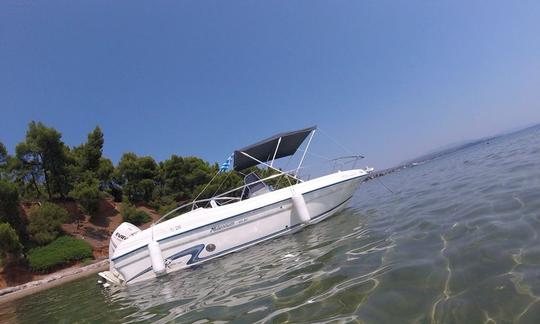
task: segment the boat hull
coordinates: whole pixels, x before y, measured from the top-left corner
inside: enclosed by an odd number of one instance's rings
[[[352,170],[334,174],[305,182],[243,201],[215,208],[199,209],[191,215],[186,214],[160,224],[153,229],[148,229],[122,243],[111,258],[111,271],[106,273],[109,281],[112,273],[118,280],[114,283],[130,284],[155,278],[149,250],[147,246],[151,238],[158,242],[169,273],[193,266],[274,238],[297,231],[308,225],[317,223],[333,215],[343,209],[351,199],[365,173],[361,170]],[[293,194],[302,194],[310,217],[309,221],[303,222],[296,211],[292,199]],[[204,218],[207,223],[196,223]],[[186,218],[182,224],[180,220]]]

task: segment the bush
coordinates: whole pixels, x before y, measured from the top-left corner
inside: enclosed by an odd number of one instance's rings
[[[122,216],[124,221],[129,222],[135,225],[140,225],[148,222],[152,219],[151,218],[147,213],[141,210],[136,209],[136,207],[132,205],[124,203],[121,208],[120,212]]]
[[[78,203],[83,211],[91,215],[95,215],[99,208],[99,202],[102,196],[102,194],[99,189],[99,182],[95,179],[89,182],[82,182],[77,184],[74,189],[70,192],[70,196],[74,198]]]
[[[53,241],[59,234],[61,224],[68,220],[69,216],[66,210],[52,203],[46,202],[39,206],[32,207],[29,213],[29,220],[28,231],[33,241],[40,245],[44,245]]]
[[[28,254],[28,260],[31,268],[36,271],[45,272],[74,261],[81,260],[92,257],[92,249],[89,243],[83,240],[68,236],[62,236],[57,239],[48,245],[30,250]]]
[[[22,250],[22,246],[19,240],[19,238],[15,230],[7,223],[0,223],[0,253],[3,259],[8,256],[13,256],[18,257]]]

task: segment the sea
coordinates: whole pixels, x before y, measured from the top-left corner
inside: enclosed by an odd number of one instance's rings
[[[124,288],[103,289],[95,275],[0,305],[0,321],[11,323],[352,323],[540,323],[540,127],[533,127],[522,131],[493,138],[411,167],[405,168],[361,184],[347,208],[331,218],[297,233],[266,242],[187,270],[171,274],[159,279]]]

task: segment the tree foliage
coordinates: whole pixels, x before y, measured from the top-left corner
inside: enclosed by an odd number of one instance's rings
[[[99,185],[101,190],[106,190],[111,188],[113,184],[113,177],[115,169],[113,164],[111,160],[107,158],[102,157],[99,162],[99,166],[95,172],[95,176],[99,181]]]
[[[76,183],[73,189],[70,193],[70,196],[76,200],[83,211],[93,216],[98,212],[99,206],[99,202],[102,196],[99,186],[99,181],[91,176],[91,174],[88,174],[86,180]]]
[[[195,196],[198,187],[206,185],[211,179],[213,174],[217,173],[217,166],[211,166],[208,162],[196,157],[186,157],[184,158],[173,154],[170,159],[163,161],[160,166],[160,180],[162,181],[163,189],[163,195],[174,195],[177,200],[187,200]]]
[[[19,238],[15,230],[11,227],[9,223],[0,223],[0,254],[3,259],[10,256],[18,257],[22,251],[22,246],[19,240]]]
[[[8,153],[6,148],[2,142],[0,142],[0,172],[3,171],[7,164],[8,158]]]
[[[32,207],[29,213],[29,218],[28,231],[32,240],[39,245],[47,244],[53,241],[59,234],[61,230],[61,225],[68,220],[69,216],[66,210],[52,203],[46,202],[39,206]]]
[[[39,193],[38,183],[43,182],[47,191],[49,199],[52,199],[54,194],[59,194],[62,198],[66,196],[70,188],[69,170],[68,166],[70,162],[69,155],[69,148],[62,142],[60,133],[53,128],[46,127],[43,123],[32,121],[29,125],[25,140],[17,145],[16,150],[16,155],[21,164],[20,167],[24,178],[32,182]]]
[[[16,185],[5,180],[0,180],[0,222],[4,222],[9,224],[21,236],[25,236],[25,225],[19,213],[19,197],[18,190]]]
[[[111,160],[103,156],[104,135],[99,125],[88,134],[86,142],[71,149],[62,142],[61,132],[34,121],[29,124],[25,140],[16,146],[16,156],[11,164],[7,163],[9,156],[3,145],[0,145],[0,165],[10,164],[9,175],[18,186],[23,197],[32,200],[43,198],[45,192],[48,199],[70,197],[76,200],[85,212],[92,213],[97,210],[97,201],[105,194],[112,195],[116,201],[126,200],[132,204],[142,202],[158,209],[165,205],[169,206],[198,197],[206,198],[219,191],[225,191],[242,184],[242,178],[234,172],[228,172],[217,175],[218,165],[209,163],[199,158],[191,156],[185,157],[174,155],[158,164],[151,156],[138,156],[133,152],[124,153],[115,168]],[[206,185],[215,176],[215,181],[207,187]]]
[[[88,134],[86,142],[73,149],[74,160],[76,161],[73,173],[75,179],[70,196],[78,200],[85,211],[91,213],[97,211],[97,201],[101,196],[100,192],[105,191],[110,189],[113,180],[114,166],[111,160],[102,156],[104,141],[104,136],[102,131],[98,125],[94,130]]]
[[[148,202],[152,199],[158,174],[158,168],[157,164],[152,157],[147,156],[139,157],[134,153],[125,153],[122,157],[118,165],[118,170],[119,180],[122,186],[124,194],[131,203],[142,202],[140,201]]]
[[[141,210],[136,209],[136,207],[127,203],[123,203],[120,211],[124,221],[129,222],[135,225],[141,225],[150,221],[151,217],[145,212]]]
[[[101,160],[104,142],[104,135],[99,126],[97,126],[92,132],[88,134],[87,141],[85,144],[81,145],[79,152],[78,161],[79,165],[82,170],[87,170],[95,172],[99,169]]]
[[[16,159],[15,159],[11,156],[9,154],[6,148],[2,142],[0,142],[0,179],[5,179],[10,181],[14,181],[15,180],[14,176],[14,172],[13,172],[16,165]]]

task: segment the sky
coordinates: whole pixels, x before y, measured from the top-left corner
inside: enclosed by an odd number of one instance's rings
[[[211,162],[222,162],[236,149],[277,133],[317,125],[320,130],[312,141],[312,153],[327,156],[353,152],[366,155],[365,163],[378,169],[390,167],[447,144],[491,135],[540,122],[540,1],[158,1],[4,1],[0,2],[0,139],[11,153],[24,138],[28,123],[34,119],[59,130],[65,143],[72,146],[82,143],[97,124],[105,133],[104,154],[117,163],[123,153],[129,151],[163,160],[173,154],[198,156]]]

